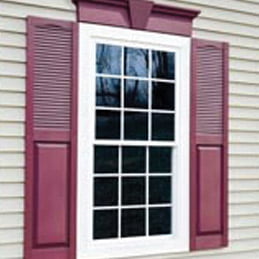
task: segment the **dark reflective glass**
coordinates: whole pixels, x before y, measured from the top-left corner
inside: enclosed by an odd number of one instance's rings
[[[149,150],[150,153],[149,158],[149,169],[150,173],[167,173],[171,172],[171,160],[172,162],[171,148],[165,147],[151,147]]]
[[[141,236],[145,235],[145,209],[124,209],[122,210],[122,214],[121,231],[122,231],[121,235],[122,237]]]
[[[122,180],[122,205],[130,205],[145,204],[145,177],[123,177]]]
[[[146,164],[146,151],[145,147],[123,147],[122,150],[122,172],[125,173],[143,173],[145,172]]]
[[[130,48],[125,48],[125,58],[124,56],[125,62],[125,73],[127,76],[146,77],[148,76],[148,50],[144,49]]]
[[[94,181],[94,205],[97,206],[107,206],[118,205],[118,178],[112,177],[111,177],[103,178],[95,178]]]
[[[120,137],[120,112],[112,111],[97,111],[96,114],[96,138],[99,139],[119,139]]]
[[[175,54],[173,53],[161,51],[152,51],[152,76],[153,78],[168,79],[174,79],[175,77]]]
[[[125,112],[125,128],[124,132],[125,136],[125,139],[132,140],[147,140],[148,134],[148,117],[147,113],[135,112]]]
[[[174,85],[166,83],[160,82],[153,82],[152,85],[152,109],[157,109],[174,110]]]
[[[170,203],[171,201],[171,187],[172,189],[171,182],[171,177],[169,176],[165,176],[167,177],[150,177],[149,180],[149,203],[152,204]]]
[[[95,146],[95,160],[94,158],[95,164],[95,173],[118,173],[118,147],[110,146]]]
[[[101,210],[99,211],[94,211],[94,223],[93,238],[96,239],[103,239],[114,238],[118,236],[118,210]]]
[[[120,46],[107,45],[103,44],[97,44],[96,51],[96,69],[97,73],[108,74],[113,74],[120,75],[121,73],[121,50],[122,50]]]
[[[163,114],[153,113],[152,116],[152,140],[174,140],[174,114]]]
[[[96,80],[96,105],[99,106],[118,107],[120,106],[120,80],[116,79],[108,78],[97,77]]]
[[[125,89],[124,93],[125,103],[125,107],[140,108],[147,108],[148,106],[148,83],[147,81],[135,80],[125,80]]]
[[[171,233],[171,208],[166,207],[166,208],[160,207],[162,208],[150,208],[149,211],[149,235],[169,234]]]

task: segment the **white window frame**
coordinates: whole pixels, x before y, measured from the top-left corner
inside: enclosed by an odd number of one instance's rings
[[[113,27],[83,23],[79,24],[79,68],[78,145],[78,171],[77,206],[77,259],[102,258],[109,258],[146,255],[189,251],[189,195],[190,191],[189,168],[189,126],[190,114],[189,115],[190,101],[190,38],[178,36]],[[173,235],[129,238],[106,240],[92,240],[92,233],[93,229],[92,222],[93,198],[93,188],[92,184],[93,172],[93,148],[95,136],[95,128],[94,126],[95,116],[95,46],[99,42],[107,44],[114,44],[119,43],[127,46],[154,49],[168,51],[174,51],[176,54],[176,70],[175,91],[176,100],[175,107],[176,111],[175,116],[175,146],[173,150],[175,163],[174,168],[176,172],[173,177],[174,201],[173,217],[174,231]],[[124,140],[122,145],[127,145]]]

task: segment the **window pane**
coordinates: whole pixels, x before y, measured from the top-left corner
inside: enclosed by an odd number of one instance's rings
[[[172,114],[163,114],[153,113],[152,116],[152,140],[174,140],[174,115]]]
[[[107,206],[118,205],[118,178],[113,177],[105,178],[95,178],[94,183],[94,205],[97,206]]]
[[[174,86],[171,84],[160,82],[153,82],[152,85],[152,108],[155,109],[174,110]]]
[[[96,105],[99,106],[119,107],[120,105],[120,80],[116,79],[108,78],[97,77],[96,80]]]
[[[113,74],[120,75],[121,73],[121,47],[117,46],[108,45],[102,44],[97,44],[96,55],[96,67],[97,73],[108,74]]]
[[[149,180],[149,203],[152,204],[171,203],[171,177],[169,176],[167,177],[150,177]]]
[[[147,113],[129,112],[125,112],[125,139],[132,140],[147,140],[148,134],[148,118]]]
[[[99,239],[114,238],[118,236],[118,210],[103,210],[101,211],[94,211],[94,239]]]
[[[123,147],[122,150],[122,172],[125,173],[143,173],[145,172],[146,164],[146,151],[145,147]]]
[[[166,208],[160,207],[162,208],[150,208],[149,211],[149,235],[169,234],[171,233],[171,208]]]
[[[130,205],[145,204],[145,177],[123,177],[122,180],[122,204],[125,205]]]
[[[121,226],[122,234],[121,232],[122,237],[139,236],[145,235],[145,209],[123,209],[122,212],[122,228]]]
[[[118,147],[110,146],[95,146],[95,173],[118,173]]]
[[[150,158],[149,163],[149,169],[150,173],[170,173],[171,171],[171,163],[172,157],[171,153],[171,148],[163,147],[151,147],[149,150],[150,153],[149,158]]]
[[[148,106],[148,83],[147,81],[135,80],[125,80],[125,107],[140,108],[147,108]]]
[[[165,79],[169,79],[173,80],[175,77],[175,55],[176,54],[167,52],[161,51],[152,51],[152,77],[155,78]]]
[[[96,114],[96,138],[99,139],[119,139],[120,137],[120,112],[112,111],[97,111]]]
[[[125,73],[127,76],[146,77],[148,76],[148,50],[144,49],[130,48],[125,48]]]

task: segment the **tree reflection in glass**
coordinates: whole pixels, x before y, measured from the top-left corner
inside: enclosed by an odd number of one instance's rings
[[[120,80],[118,79],[107,78],[97,77],[96,80],[96,105],[99,106],[119,107],[120,105]]]
[[[125,107],[138,108],[147,108],[148,106],[148,83],[147,81],[135,80],[125,80],[125,89],[124,93],[125,97]]]
[[[175,72],[174,74],[175,68],[175,54],[173,53],[161,51],[152,51],[152,76],[153,78],[168,79],[175,79]]]
[[[97,44],[96,55],[96,67],[97,73],[105,74],[120,75],[121,73],[121,47],[119,46],[108,45],[102,44]]]
[[[148,50],[144,49],[129,48],[125,48],[125,57],[124,55],[125,63],[125,75],[128,76],[143,77],[147,77],[148,75]]]

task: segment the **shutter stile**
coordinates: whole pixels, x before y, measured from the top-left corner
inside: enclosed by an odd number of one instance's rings
[[[196,250],[222,247],[227,245],[228,233],[228,210],[227,212],[228,194],[228,45],[224,43],[196,39],[192,39],[192,66],[191,109],[191,213],[190,217],[191,223],[191,250]]]
[[[67,22],[29,17],[27,24],[27,68],[26,147],[26,189],[25,212],[25,259],[69,259],[75,258],[75,248],[76,190],[76,176],[77,108],[77,25]]]

